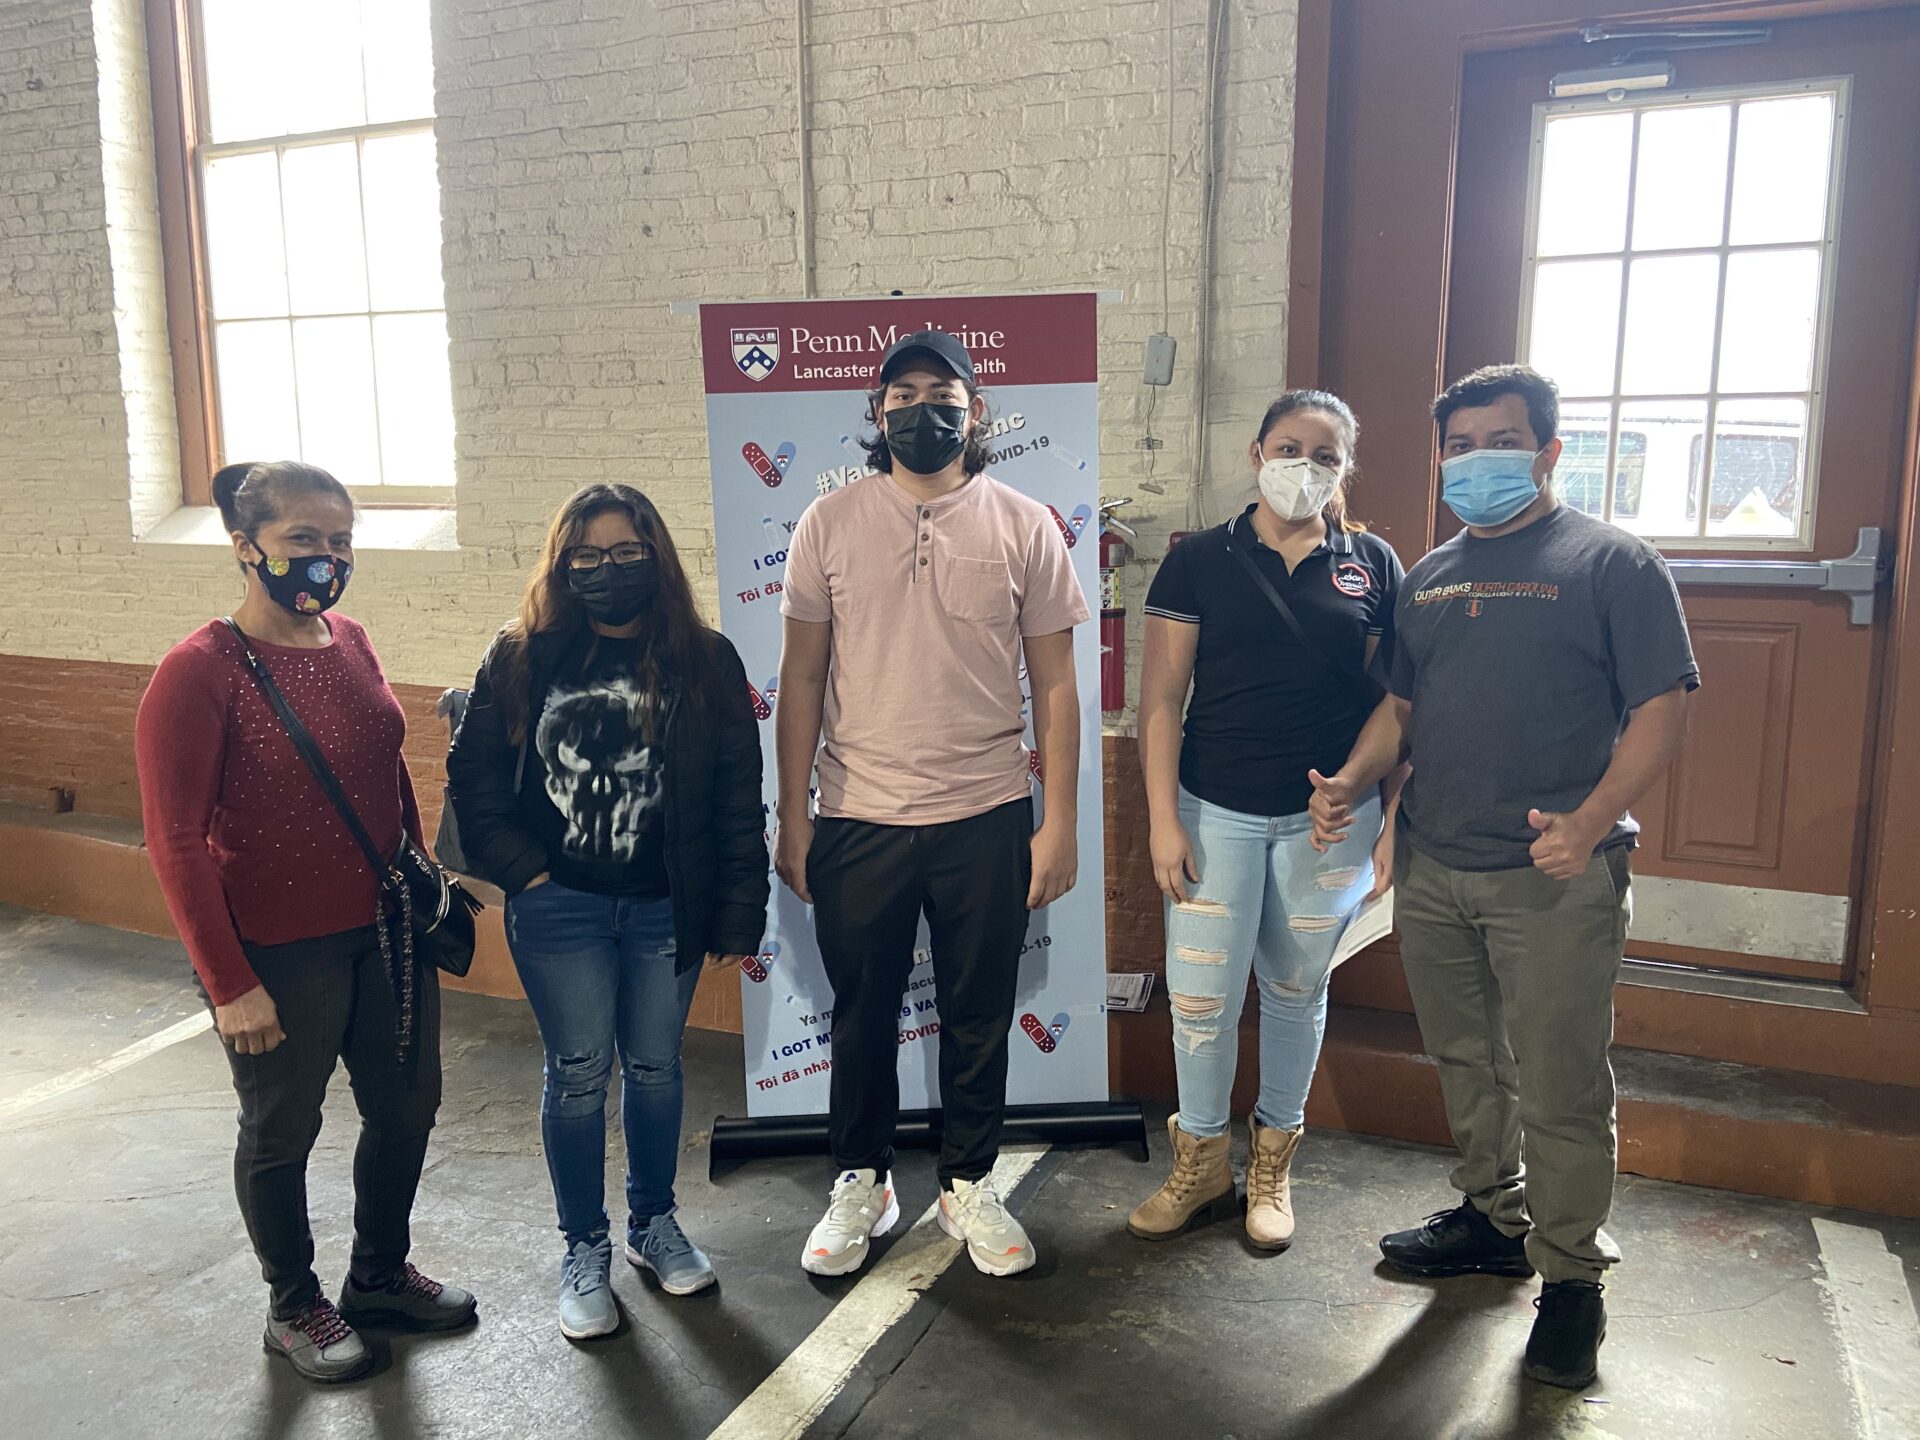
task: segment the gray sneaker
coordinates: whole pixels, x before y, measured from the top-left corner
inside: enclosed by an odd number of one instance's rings
[[[572,1339],[590,1339],[612,1334],[619,1326],[619,1315],[610,1284],[611,1244],[609,1238],[603,1237],[596,1242],[580,1241],[572,1248],[563,1264],[558,1306],[560,1326],[564,1335]]]
[[[322,1296],[297,1315],[285,1320],[270,1318],[263,1336],[263,1346],[268,1354],[286,1357],[301,1376],[316,1383],[327,1384],[357,1380],[372,1368],[375,1358],[329,1300]]]
[[[418,1331],[448,1331],[466,1327],[476,1319],[475,1297],[462,1289],[431,1280],[407,1262],[383,1288],[363,1289],[350,1275],[343,1286],[338,1310],[349,1323],[363,1327],[380,1326]]]
[[[625,1253],[629,1263],[652,1272],[665,1292],[677,1296],[689,1295],[714,1285],[716,1276],[708,1257],[687,1238],[679,1225],[674,1211],[670,1210],[652,1220],[647,1226],[630,1228]]]

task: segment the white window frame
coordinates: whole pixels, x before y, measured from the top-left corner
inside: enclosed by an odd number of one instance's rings
[[[194,108],[193,123],[196,127],[193,183],[196,194],[204,195],[206,169],[213,161],[240,155],[276,152],[276,166],[286,150],[351,141],[355,142],[357,171],[362,179],[362,246],[366,249],[364,190],[364,145],[366,140],[422,134],[436,135],[437,112],[426,117],[216,143],[210,138],[209,108],[204,98],[210,95],[202,7],[198,0],[186,0],[190,58],[196,94],[202,100]],[[217,332],[219,320],[213,309],[213,272],[203,204],[194,208],[199,230],[195,246],[205,272],[201,279],[207,352],[205,363],[210,388],[206,400],[212,420],[211,442],[216,450],[225,453],[224,419],[220,411]],[[346,485],[358,506],[386,508],[449,507],[455,503],[455,485],[395,485],[383,483]],[[390,314],[447,314],[443,292],[443,304],[436,310],[372,310],[258,319],[369,318]],[[378,430],[377,354],[374,408],[376,435]],[[297,387],[293,401],[298,425],[299,405]],[[284,235],[284,188],[282,226]]]
[[[1582,260],[1620,260],[1622,267],[1611,395],[1564,395],[1563,404],[1604,404],[1611,407],[1603,474],[1605,514],[1612,517],[1622,405],[1671,400],[1705,404],[1701,471],[1697,479],[1697,511],[1703,531],[1708,526],[1718,409],[1722,399],[1807,399],[1807,418],[1802,465],[1803,504],[1799,530],[1794,536],[1646,536],[1660,551],[1812,551],[1817,527],[1819,466],[1852,77],[1833,76],[1791,82],[1650,92],[1644,98],[1613,102],[1601,96],[1535,104],[1533,113],[1526,206],[1522,291],[1515,355],[1526,356],[1533,315],[1535,280],[1540,264]],[[1718,245],[1634,250],[1632,240],[1641,119],[1650,110],[1831,93],[1835,103],[1824,232],[1817,246],[1804,241],[1741,245],[1729,243],[1738,137],[1738,109],[1734,110],[1728,138],[1726,183],[1720,240]],[[1736,392],[1724,398],[1718,388],[1728,255],[1811,248],[1819,250],[1821,271],[1809,390],[1786,392]],[[1719,286],[1714,309],[1712,358],[1707,391],[1691,394],[1622,396],[1630,261],[1635,259],[1709,254],[1720,257]],[[1578,114],[1615,113],[1633,112],[1622,242],[1620,249],[1540,256],[1538,242],[1545,131],[1548,120]]]

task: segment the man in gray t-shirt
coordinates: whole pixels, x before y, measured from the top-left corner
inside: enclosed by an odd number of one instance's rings
[[[1610,1211],[1617,1144],[1611,1067],[1612,997],[1630,914],[1628,859],[1638,827],[1627,810],[1665,771],[1684,736],[1687,696],[1700,683],[1677,593],[1660,555],[1642,539],[1561,505],[1553,489],[1559,405],[1551,382],[1524,366],[1499,366],[1465,376],[1436,400],[1444,499],[1468,527],[1413,566],[1400,592],[1389,691],[1336,776],[1312,775],[1316,844],[1344,840],[1354,801],[1404,758],[1413,761],[1400,812],[1406,843],[1397,848],[1395,915],[1407,977],[1426,1049],[1435,1058],[1461,1162],[1452,1175],[1461,1206],[1380,1242],[1390,1264],[1419,1275],[1540,1273],[1545,1284],[1525,1363],[1532,1378],[1577,1389],[1593,1381],[1606,1322],[1600,1281],[1620,1252],[1603,1227]]]

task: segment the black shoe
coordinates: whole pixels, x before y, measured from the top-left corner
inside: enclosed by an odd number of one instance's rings
[[[1597,1375],[1597,1354],[1606,1334],[1606,1316],[1602,1285],[1584,1280],[1546,1283],[1535,1303],[1538,1313],[1525,1351],[1524,1372],[1530,1379],[1575,1391],[1592,1384]]]
[[[1419,1228],[1389,1234],[1380,1240],[1380,1251],[1392,1265],[1410,1274],[1434,1278],[1476,1273],[1528,1278],[1535,1273],[1525,1254],[1524,1237],[1508,1237],[1468,1200],[1464,1199],[1456,1209],[1432,1214]]]

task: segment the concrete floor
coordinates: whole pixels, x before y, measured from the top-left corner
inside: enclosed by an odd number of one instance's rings
[[[0,1121],[0,1426],[6,1435],[344,1437],[707,1436],[853,1288],[801,1273],[796,1253],[831,1181],[824,1160],[767,1161],[707,1181],[703,1129],[711,1116],[744,1108],[737,1039],[692,1033],[682,1217],[723,1275],[717,1292],[672,1300],[616,1261],[627,1325],[609,1342],[575,1347],[560,1337],[550,1312],[559,1248],[538,1138],[539,1049],[529,1012],[510,1003],[450,995],[446,1015],[446,1099],[416,1214],[416,1259],[481,1296],[482,1325],[460,1337],[377,1340],[383,1364],[372,1379],[334,1392],[309,1389],[257,1345],[265,1298],[230,1192],[234,1102],[216,1041],[202,1034]],[[1630,1256],[1610,1288],[1612,1326],[1599,1386],[1579,1397],[1528,1384],[1517,1373],[1535,1287],[1491,1278],[1408,1284],[1376,1270],[1375,1236],[1449,1203],[1446,1155],[1425,1148],[1316,1132],[1296,1170],[1302,1239],[1282,1257],[1252,1253],[1228,1226],[1151,1248],[1124,1235],[1124,1212],[1157,1182],[1158,1170],[1118,1151],[1053,1152],[1042,1158],[1016,1199],[1043,1258],[1031,1275],[991,1282],[958,1263],[863,1358],[808,1436],[1333,1437],[1847,1437],[1864,1433],[1825,1293],[1812,1207],[1623,1179],[1614,1229]],[[46,1078],[86,1065],[197,1011],[178,946],[0,907],[0,1104]],[[323,1282],[337,1283],[348,1243],[351,1101],[340,1084],[311,1171],[312,1204]],[[1881,1233],[1920,1290],[1920,1224],[1838,1214]],[[912,1154],[897,1173],[910,1219],[934,1196],[930,1159]]]

